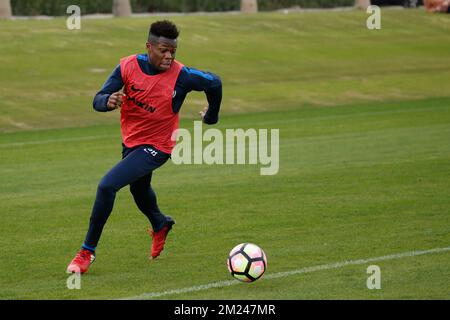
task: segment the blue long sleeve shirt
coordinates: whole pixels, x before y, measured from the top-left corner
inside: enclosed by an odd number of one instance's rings
[[[218,118],[222,97],[222,85],[220,77],[212,73],[202,71],[197,69],[184,66],[180,72],[175,85],[175,92],[172,101],[172,109],[174,113],[178,113],[188,93],[192,91],[204,91],[209,105],[208,110],[204,118],[204,122],[208,124],[214,124],[218,122]],[[111,94],[120,91],[124,85],[119,64],[106,81],[101,89],[94,98],[93,102],[93,106],[96,111],[103,112],[109,111],[107,107],[108,100]],[[149,75],[155,75],[159,73],[149,62],[148,54],[142,54],[137,56],[139,65],[143,72]]]

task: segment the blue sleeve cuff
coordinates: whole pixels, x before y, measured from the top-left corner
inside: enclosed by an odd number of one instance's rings
[[[93,102],[93,108],[97,111],[101,112],[105,112],[110,111],[107,106],[108,101],[111,94],[120,91],[124,85],[121,74],[120,65],[118,65],[104,84],[101,90],[95,95]]]
[[[104,94],[98,93],[95,97],[93,103],[93,107],[96,111],[101,112],[105,112],[110,111],[107,107],[108,99],[109,101],[110,94]]]

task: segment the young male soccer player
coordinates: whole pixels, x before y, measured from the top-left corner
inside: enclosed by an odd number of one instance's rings
[[[172,136],[178,125],[178,114],[187,94],[192,90],[205,92],[209,106],[199,113],[205,124],[217,124],[222,95],[222,86],[220,78],[214,74],[187,67],[174,59],[177,47],[178,29],[172,22],[165,20],[156,22],[151,25],[147,44],[147,54],[134,55],[121,59],[120,63],[95,97],[93,103],[95,110],[102,112],[110,111],[121,107],[121,130],[123,142],[122,160],[107,173],[99,183],[86,237],[81,249],[68,266],[67,271],[85,273],[95,258],[95,251],[104,226],[112,210],[117,191],[128,185],[139,210],[149,219],[151,226],[149,232],[152,237],[151,255],[153,259],[159,256],[164,247],[167,235],[175,222],[171,217],[162,213],[158,207],[155,193],[150,185],[153,171],[164,164],[169,158],[175,143]],[[123,87],[123,94],[119,92]]]

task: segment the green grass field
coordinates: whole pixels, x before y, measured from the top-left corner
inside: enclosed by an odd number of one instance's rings
[[[104,230],[97,252],[97,260],[81,281],[81,290],[67,290],[65,268],[83,242],[99,179],[119,160],[121,152],[118,113],[95,113],[91,106],[92,97],[122,56],[141,51],[151,18],[83,21],[82,31],[67,32],[63,18],[47,21],[0,21],[0,232],[1,236],[0,299],[110,299],[138,297],[170,291],[159,299],[450,299],[450,251],[408,256],[277,277],[279,273],[305,268],[450,246],[450,17],[426,14],[421,10],[382,10],[382,30],[370,31],[365,28],[366,13],[356,11],[283,14],[183,16],[171,17],[183,31],[178,57],[183,63],[220,74],[224,84],[224,101],[219,129],[235,128],[280,129],[280,171],[275,176],[261,176],[258,165],[175,165],[170,162],[155,172],[153,182],[161,209],[175,218],[176,224],[160,259],[148,261],[150,239],[146,233],[147,221],[134,204],[127,187],[118,193],[114,210]],[[254,242],[266,250],[269,266],[265,277],[252,284],[225,285],[183,293],[180,289],[232,280],[225,265],[228,251],[240,242]],[[181,111],[181,127],[192,129],[194,116],[206,104],[202,94],[192,93]],[[381,268],[382,289],[368,290],[366,268],[373,263]]]

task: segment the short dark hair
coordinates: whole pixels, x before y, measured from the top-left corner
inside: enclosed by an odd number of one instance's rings
[[[170,21],[166,20],[161,20],[163,21],[158,21],[152,24],[151,24],[149,32],[149,39],[151,34],[152,35],[158,37],[164,37],[170,39],[177,39],[179,35],[179,31],[176,26],[175,24]]]

